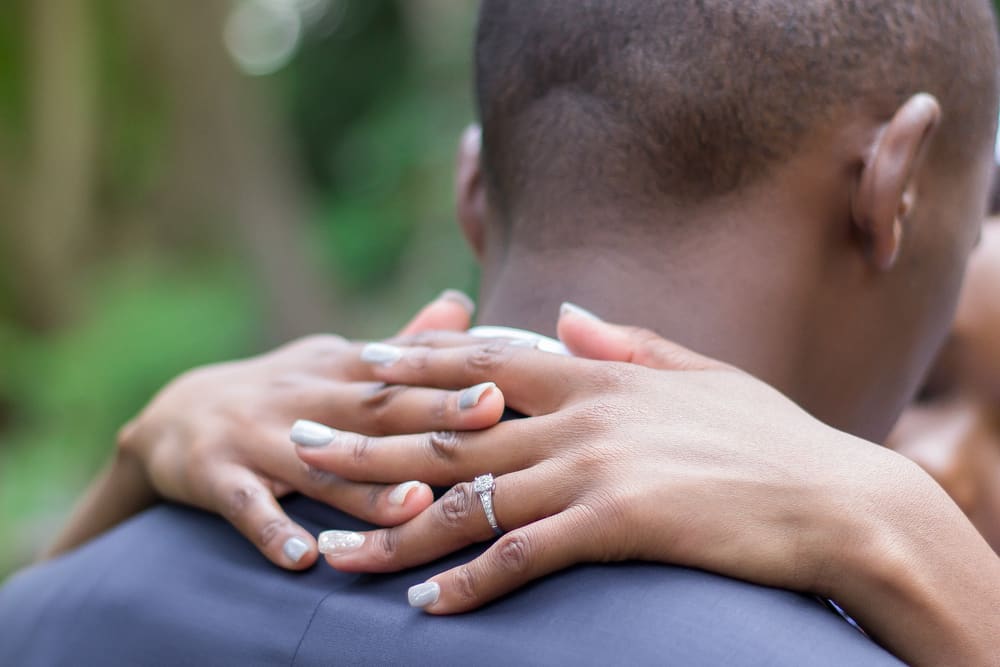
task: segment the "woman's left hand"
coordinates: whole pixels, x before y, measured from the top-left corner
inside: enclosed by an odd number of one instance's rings
[[[492,380],[502,389],[508,406],[532,418],[508,421],[483,431],[375,438],[342,432],[325,448],[297,448],[301,459],[312,466],[358,482],[391,483],[413,478],[438,486],[456,485],[428,509],[399,527],[362,533],[328,532],[319,541],[331,566],[352,573],[393,571],[429,562],[469,544],[495,537],[470,480],[487,472],[496,475],[494,501],[497,523],[507,532],[479,558],[437,576],[414,592],[410,599],[436,615],[470,610],[544,575],[580,562],[639,559],[693,566],[773,586],[819,592],[829,587],[823,567],[841,538],[850,538],[847,521],[839,522],[847,498],[856,503],[864,488],[884,488],[907,476],[877,479],[889,467],[907,468],[903,458],[822,425],[781,394],[746,373],[698,355],[647,332],[593,321],[568,311],[559,323],[563,339],[576,354],[635,363],[614,363],[554,355],[500,342],[454,347],[402,347],[373,356],[393,363],[371,366],[372,378],[388,383],[453,388]]]

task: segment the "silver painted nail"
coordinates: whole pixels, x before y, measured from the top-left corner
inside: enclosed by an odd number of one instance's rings
[[[401,359],[403,355],[403,350],[398,347],[382,343],[370,343],[365,346],[361,353],[360,358],[363,362],[385,366],[390,366]]]
[[[365,540],[364,534],[352,531],[334,530],[330,530],[321,533],[318,537],[318,545],[320,553],[334,555],[353,551],[362,546]]]
[[[306,447],[315,448],[327,446],[333,441],[337,434],[337,431],[319,423],[307,420],[299,420],[294,423],[290,433],[290,439],[297,444]]]
[[[424,608],[438,601],[440,593],[440,587],[438,583],[434,582],[425,582],[408,588],[408,600],[411,607]]]
[[[591,312],[576,305],[570,302],[564,302],[561,306],[560,311],[562,315],[570,314],[574,314],[589,320],[602,321],[600,318]]]
[[[391,491],[388,497],[390,504],[398,506],[402,506],[411,490],[420,486],[422,482],[416,481],[410,481],[398,485],[396,488]]]
[[[305,541],[298,537],[291,537],[283,544],[283,554],[294,563],[298,563],[301,559],[309,550],[309,546]]]
[[[446,289],[439,295],[438,300],[447,300],[455,302],[462,306],[471,316],[475,311],[475,302],[467,295],[460,291],[452,289]]]
[[[494,382],[486,382],[464,389],[460,395],[458,405],[461,410],[466,410],[477,406],[483,396],[489,391],[497,388]]]

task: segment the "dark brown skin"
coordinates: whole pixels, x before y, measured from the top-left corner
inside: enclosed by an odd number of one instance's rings
[[[919,398],[904,414],[889,440],[889,446],[917,462],[943,486],[996,551],[1000,552],[1000,220],[993,219],[984,229],[982,244],[972,258],[952,333]]]
[[[460,156],[458,209],[463,228],[484,265],[481,323],[501,323],[552,333],[557,304],[569,296],[605,315],[651,327],[757,374],[835,426],[870,438],[881,439],[916,385],[949,324],[967,257],[979,233],[992,157],[988,150],[958,166],[931,159],[939,109],[935,99],[918,94],[886,120],[840,117],[816,131],[797,156],[756,186],[713,204],[680,211],[665,204],[646,225],[622,228],[624,212],[603,209],[575,210],[572,202],[553,202],[552,210],[536,212],[554,224],[564,217],[566,235],[554,248],[515,234],[508,245],[481,182],[474,132],[466,136]],[[739,419],[729,420],[735,446],[748,441],[783,445],[776,457],[785,462],[803,456],[799,489],[815,489],[817,480],[835,471],[822,487],[857,505],[832,515],[864,519],[820,534],[823,546],[798,552],[818,556],[802,565],[784,539],[768,540],[766,521],[748,524],[747,540],[768,552],[754,563],[768,573],[742,571],[739,553],[731,561],[706,563],[697,543],[686,556],[637,539],[677,510],[676,503],[628,503],[629,517],[591,513],[589,520],[617,526],[623,550],[574,553],[565,539],[574,525],[556,503],[548,520],[527,526],[515,519],[539,493],[510,494],[499,477],[500,518],[509,532],[495,547],[542,543],[547,548],[527,552],[522,575],[537,576],[580,560],[635,557],[692,564],[768,583],[834,594],[891,648],[911,662],[983,664],[993,652],[995,598],[976,592],[971,601],[957,594],[970,580],[970,568],[996,579],[997,559],[936,484],[901,457],[820,425],[781,397],[765,422],[782,433],[741,432]],[[597,442],[607,442],[631,414],[631,443],[616,459],[621,470],[650,470],[649,419],[669,430],[662,416],[672,397],[692,396],[674,376],[630,369],[643,382],[622,382],[621,370],[602,368],[578,386],[577,403],[553,406],[566,417],[586,415]],[[364,550],[338,563],[354,571],[383,571],[434,558],[457,539],[487,539],[489,532],[442,536],[441,503],[391,531],[401,536],[393,555]],[[480,563],[478,595],[462,595],[461,572],[444,574],[442,596],[431,613],[452,613],[472,608],[524,582],[516,577],[488,576],[503,561]],[[759,409],[774,390],[739,372],[709,375],[736,415]],[[544,443],[554,460],[571,462],[608,453],[592,444],[585,448],[566,428],[526,441]],[[551,363],[552,372],[511,388],[512,406],[522,408],[516,390],[540,389],[557,377],[556,366],[581,362],[555,357],[528,362],[525,372]],[[385,367],[362,379],[435,386],[430,363],[400,368],[427,372],[403,378]],[[510,370],[464,361],[458,352],[456,371],[441,389],[459,388],[466,376]],[[825,465],[832,456],[862,459],[871,476],[854,485],[843,464]],[[585,487],[597,498],[622,487],[621,480],[596,478]],[[469,469],[440,466],[434,474],[450,483],[469,479]],[[538,428],[543,420],[483,431],[482,444],[513,428]],[[818,504],[799,499],[787,505],[830,515],[827,495]],[[364,475],[392,484],[407,481],[373,466]],[[326,460],[319,452],[338,453],[335,445],[301,457],[320,469]],[[550,489],[552,466],[524,482]],[[636,349],[650,348],[652,337],[640,331]],[[461,518],[484,523],[471,504]],[[509,461],[508,475],[524,469],[525,461]],[[969,555],[962,568],[953,566],[954,552]],[[584,461],[585,470],[606,470],[600,461]],[[788,580],[804,567],[809,581]],[[687,446],[701,444],[671,437],[663,439]],[[565,377],[552,391],[575,385]],[[712,491],[713,485],[693,483],[690,488]],[[749,467],[736,478],[757,478]],[[761,490],[751,484],[738,486],[752,494]],[[739,468],[740,457],[722,457]],[[694,481],[705,472],[693,464]],[[742,386],[743,403],[731,393]],[[812,515],[803,525],[820,526]],[[410,448],[403,438],[400,457]],[[587,232],[574,234],[578,221]]]
[[[993,168],[989,136],[976,158],[958,166],[936,159],[935,128],[941,111],[930,96],[915,96],[888,122],[842,115],[814,133],[808,145],[763,183],[723,200],[684,210],[666,204],[637,225],[615,210],[574,210],[572,202],[561,201],[536,214],[548,228],[567,230],[558,242],[525,231],[506,240],[480,176],[476,134],[467,135],[458,160],[458,212],[464,231],[484,264],[479,323],[518,326],[549,334],[554,332],[553,314],[564,299],[591,309],[609,320],[645,326],[674,341],[741,368],[782,391],[826,423],[867,439],[881,442],[916,389],[949,327],[968,256],[979,234]]]

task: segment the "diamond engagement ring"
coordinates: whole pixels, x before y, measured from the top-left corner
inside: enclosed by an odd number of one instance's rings
[[[492,474],[485,474],[476,477],[473,482],[473,491],[478,495],[484,510],[487,519],[496,536],[501,536],[504,532],[498,525],[494,512],[493,505],[493,496],[495,488],[495,482]]]

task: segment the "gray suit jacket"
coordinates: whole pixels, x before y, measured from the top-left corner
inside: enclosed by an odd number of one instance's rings
[[[578,566],[549,577],[476,612],[454,617],[432,617],[407,606],[406,588],[481,552],[478,546],[424,567],[389,575],[358,575],[338,573],[322,563],[304,573],[288,573],[272,565],[218,516],[165,504],[147,511],[70,554],[16,574],[0,590],[0,664],[20,667],[62,665],[605,665],[899,665],[895,659],[813,598],[683,568],[635,562]],[[296,495],[283,503],[290,514],[312,532],[331,528],[366,529],[366,524]]]

